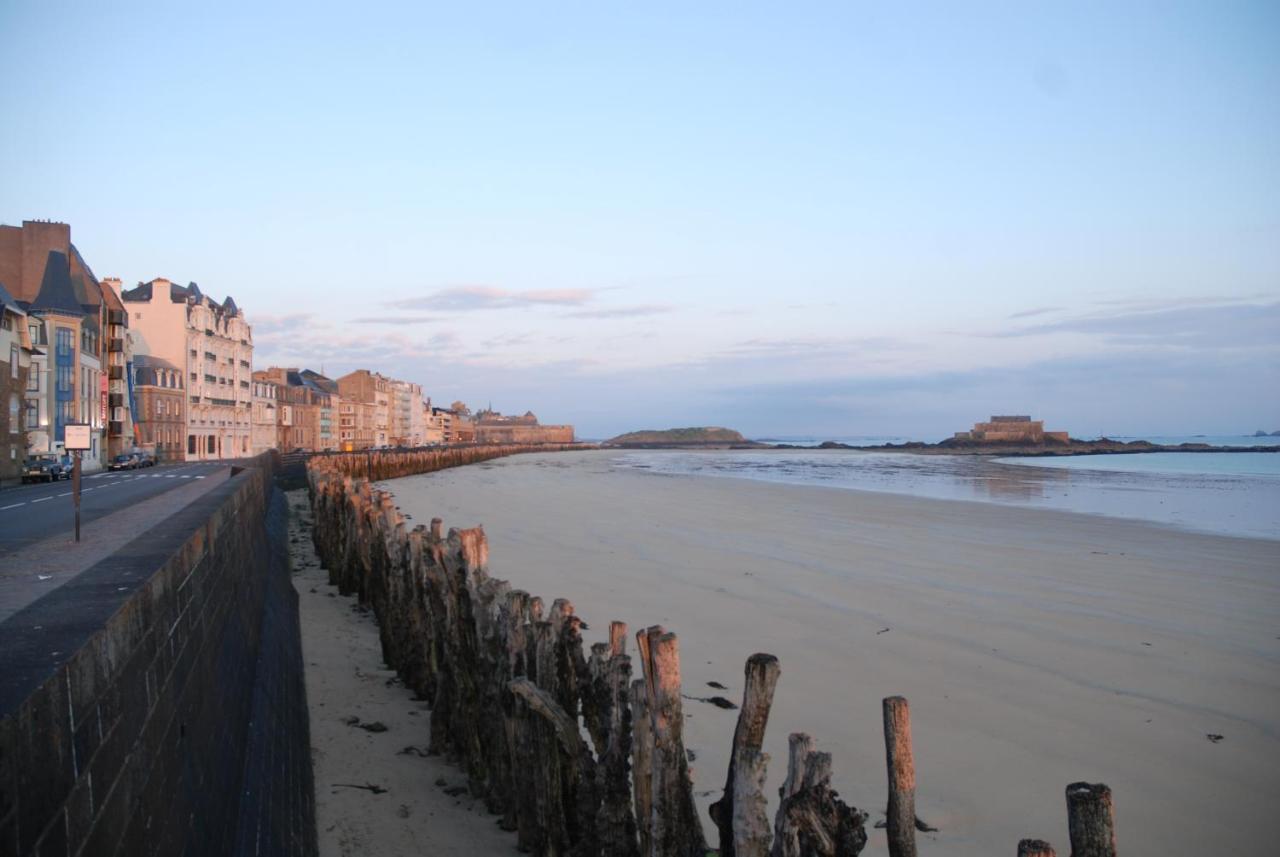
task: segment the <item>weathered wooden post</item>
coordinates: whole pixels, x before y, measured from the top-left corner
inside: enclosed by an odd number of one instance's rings
[[[766,857],[772,838],[767,815],[763,787],[768,759],[761,751],[773,697],[780,670],[777,658],[769,654],[758,653],[751,656],[746,663],[743,701],[736,726],[725,788],[721,800],[710,806],[710,814],[719,829],[720,857]],[[748,851],[740,852],[735,844],[740,836],[752,844]],[[738,807],[736,800],[740,793],[747,798],[747,806]],[[750,769],[744,767],[743,758],[750,753],[751,758]],[[758,780],[760,792],[753,794],[752,787]]]
[[[1110,788],[1104,784],[1077,782],[1066,787],[1068,814],[1068,826],[1072,857],[1116,857],[1112,798]]]
[[[909,706],[905,697],[896,696],[883,699],[883,723],[888,775],[887,839],[890,857],[916,857],[915,832],[915,777]]]
[[[856,857],[867,843],[865,828],[866,814],[841,802],[830,785],[832,773],[832,758],[829,753],[817,752],[812,738],[805,733],[793,733],[790,737],[788,768],[786,779],[779,793],[781,799],[776,818],[771,857]]]
[[[1056,857],[1055,851],[1051,845],[1043,840],[1031,839],[1023,839],[1018,844],[1017,853],[1017,857]]]

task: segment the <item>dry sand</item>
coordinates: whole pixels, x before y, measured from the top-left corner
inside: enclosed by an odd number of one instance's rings
[[[402,509],[420,523],[437,514],[450,526],[485,525],[491,546],[491,572],[545,598],[569,597],[591,627],[586,642],[599,641],[610,619],[625,619],[633,630],[659,622],[680,636],[686,695],[740,698],[743,662],[755,650],[777,654],[783,669],[765,746],[772,756],[768,793],[772,796],[784,773],[787,733],[807,730],[834,758],[837,786],[845,800],[882,818],[886,784],[879,701],[899,693],[912,701],[920,816],[941,830],[921,837],[922,854],[981,855],[1012,853],[1020,837],[1045,837],[1067,853],[1064,787],[1076,779],[1108,783],[1114,791],[1120,847],[1128,857],[1272,852],[1269,824],[1280,790],[1280,542],[1192,534],[1132,521],[1040,510],[725,479],[658,476],[609,468],[610,452],[524,456],[388,483]],[[402,716],[388,735],[367,737],[337,722],[349,713],[390,722],[410,704],[400,688],[388,702],[374,637],[345,630],[358,624],[347,602],[302,588],[307,660],[344,658],[358,644],[373,680],[348,672],[339,686],[316,688],[309,671],[315,741],[358,735],[369,751],[339,762],[318,756],[317,782],[365,780],[358,767],[425,738]],[[736,713],[687,700],[687,736],[702,815],[722,786]],[[405,763],[402,789],[438,776],[423,760],[390,756]],[[401,796],[329,795],[320,786],[321,812],[333,800],[395,806]],[[472,853],[503,853],[511,840],[471,839]],[[884,853],[883,832],[872,831],[867,854]]]
[[[299,593],[303,652],[313,754],[319,857],[443,857],[482,854],[517,854],[514,834],[500,830],[482,804],[465,795],[466,777],[439,757],[422,756],[428,743],[430,711],[403,686],[382,659],[377,627],[370,612],[361,610],[353,597],[339,596],[320,567],[303,525],[310,520],[304,490],[289,494],[291,550],[295,587]],[[360,726],[381,724],[386,731],[368,731]],[[461,787],[460,795],[446,792]],[[386,790],[376,794],[369,786]]]

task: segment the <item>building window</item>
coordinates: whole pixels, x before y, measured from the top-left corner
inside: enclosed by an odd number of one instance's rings
[[[17,392],[10,395],[9,412],[10,434],[18,434],[21,432],[19,416],[20,414],[20,402]]]
[[[39,416],[38,418],[39,408],[38,399],[26,399],[26,414],[25,425],[28,430],[34,429],[39,424]]]
[[[10,358],[11,378],[18,378],[19,374],[19,350],[17,345],[11,345],[10,352]]]

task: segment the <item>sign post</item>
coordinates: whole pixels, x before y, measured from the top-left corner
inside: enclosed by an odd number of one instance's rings
[[[65,436],[64,449],[73,452],[74,458],[73,482],[74,524],[75,530],[75,541],[80,542],[80,527],[82,451],[91,448],[91,427],[87,424],[66,424],[65,429]]]

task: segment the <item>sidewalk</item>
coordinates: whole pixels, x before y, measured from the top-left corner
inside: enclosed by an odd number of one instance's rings
[[[226,468],[211,472],[208,479],[196,480],[95,520],[81,528],[81,540],[78,544],[70,532],[31,545],[7,557],[0,571],[0,622],[94,565],[224,481],[230,469]]]

